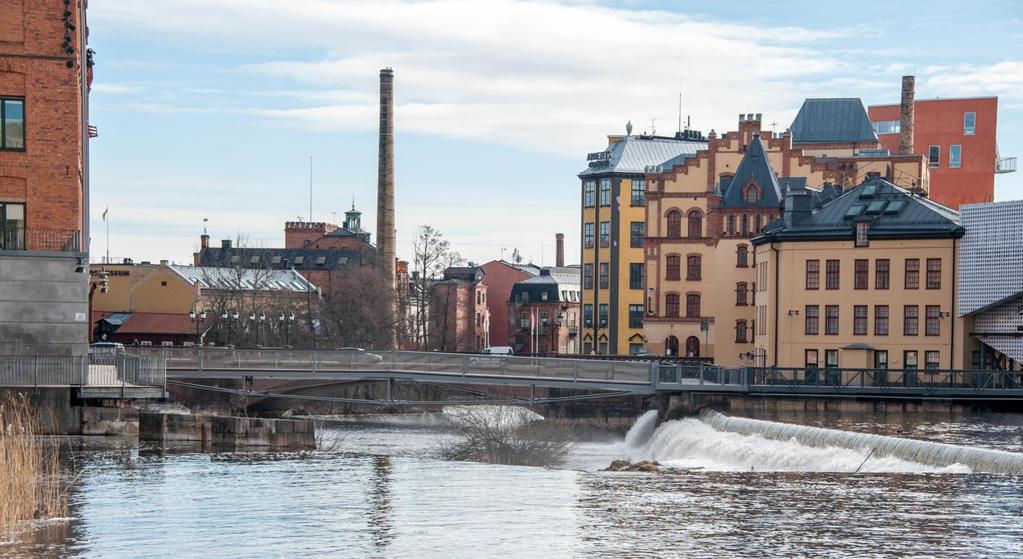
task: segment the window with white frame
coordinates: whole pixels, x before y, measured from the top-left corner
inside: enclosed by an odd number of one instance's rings
[[[950,151],[949,168],[961,168],[961,145],[950,145]]]
[[[963,135],[975,135],[976,131],[976,112],[964,112],[964,120]]]

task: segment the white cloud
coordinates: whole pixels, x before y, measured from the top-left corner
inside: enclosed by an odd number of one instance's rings
[[[1004,101],[1008,101],[1007,107],[1016,107],[1023,98],[1023,60],[1007,60],[988,65],[977,65],[965,64],[956,66],[934,67],[927,68],[926,87],[935,94],[943,96],[986,96],[997,95]]]

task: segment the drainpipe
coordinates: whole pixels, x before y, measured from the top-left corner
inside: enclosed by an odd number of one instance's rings
[[[957,239],[953,238],[952,253],[953,279],[950,307],[951,330],[950,341],[950,356],[949,369],[955,369],[954,362],[955,332],[955,321],[957,317],[956,303],[957,287],[957,263],[956,255]]]
[[[778,360],[779,317],[779,294],[780,290],[779,281],[780,257],[779,251],[775,248],[775,243],[771,242],[770,248],[775,255],[774,260],[775,265],[774,280],[774,329],[773,352],[773,361],[772,368],[776,368]]]

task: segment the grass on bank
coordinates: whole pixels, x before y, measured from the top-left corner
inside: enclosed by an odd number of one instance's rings
[[[59,444],[56,439],[40,436],[44,431],[42,422],[26,397],[8,392],[0,399],[0,475],[0,539],[20,522],[44,518],[66,517],[68,513],[68,485],[63,484],[61,478]]]

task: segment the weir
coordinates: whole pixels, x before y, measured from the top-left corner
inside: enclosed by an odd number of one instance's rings
[[[833,447],[874,451],[874,456],[891,457],[932,466],[945,467],[957,464],[969,467],[973,472],[1023,475],[1023,454],[994,450],[870,434],[727,416],[712,410],[704,410],[700,415],[700,420],[717,430],[747,435],[756,435],[769,439],[781,441],[794,440],[803,445],[820,448]]]

